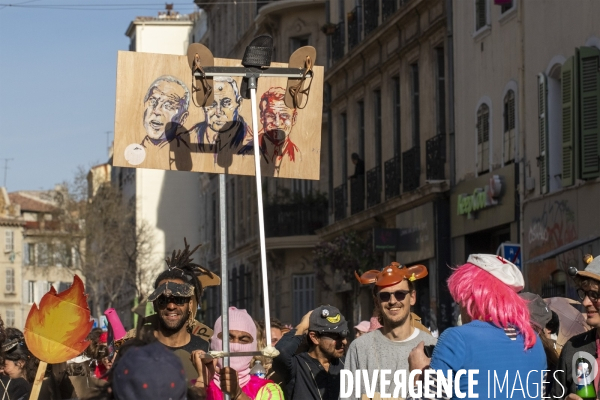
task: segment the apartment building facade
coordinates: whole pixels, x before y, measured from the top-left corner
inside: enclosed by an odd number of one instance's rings
[[[452,193],[452,229],[454,261],[460,261],[471,252],[495,251],[502,242],[520,244],[523,270],[529,290],[547,297],[556,295],[576,298],[572,280],[565,274],[569,266],[584,268],[582,256],[587,253],[597,255],[600,250],[600,226],[594,204],[599,195],[598,132],[598,105],[600,33],[593,18],[600,10],[594,2],[543,2],[478,0],[473,2],[453,1],[456,84],[456,122],[457,140],[457,184]],[[480,195],[483,190],[486,194],[473,213],[460,207]]]
[[[452,324],[452,308],[445,284],[449,255],[449,193],[453,170],[450,164],[451,147],[449,78],[450,56],[448,43],[447,2],[434,0],[412,1],[381,0],[367,1],[340,0],[328,3],[326,29],[330,36],[329,68],[325,76],[328,104],[328,135],[331,145],[326,158],[330,201],[330,224],[318,231],[323,240],[329,240],[347,231],[355,231],[367,238],[378,234],[379,229],[392,229],[398,236],[392,251],[379,252],[379,269],[393,260],[406,265],[422,264],[428,267],[429,277],[417,282],[417,301],[415,312],[421,316],[425,325],[442,329]],[[353,314],[369,318],[372,308],[369,292],[362,292],[362,312]],[[364,174],[354,167],[352,161],[353,152],[364,162]]]
[[[0,255],[0,289],[3,293],[0,297],[0,315],[7,326],[23,329],[31,306],[36,303],[53,287],[60,293],[72,284],[74,273],[78,273],[85,283],[85,278],[78,270],[78,260],[75,253],[59,241],[60,225],[53,216],[57,206],[54,200],[55,191],[23,191],[7,193],[4,187],[0,189],[0,233],[4,241]]]

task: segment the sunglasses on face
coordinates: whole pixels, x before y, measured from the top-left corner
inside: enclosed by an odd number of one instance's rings
[[[600,297],[600,293],[595,291],[586,291],[583,289],[579,288],[578,290],[577,288],[577,293],[581,301],[585,300],[586,295],[592,302],[597,302]]]
[[[189,302],[190,297],[174,296],[167,297],[163,296],[160,296],[156,301],[158,306],[161,307],[165,307],[169,304],[172,303],[178,306],[181,306]]]
[[[400,290],[393,292],[379,292],[378,295],[379,299],[383,302],[388,302],[391,298],[392,294],[396,300],[400,302],[404,300],[406,296],[410,293],[410,291]]]

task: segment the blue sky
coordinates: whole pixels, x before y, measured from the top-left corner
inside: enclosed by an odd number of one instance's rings
[[[30,2],[26,0],[0,1],[0,186],[4,185],[4,158],[10,158],[6,185],[8,191],[50,189],[56,184],[72,179],[79,165],[87,167],[107,160],[106,132],[110,131],[109,141],[113,140],[117,50],[128,50],[129,40],[124,34],[130,22],[137,16],[155,16],[166,4],[149,0],[38,0]],[[194,11],[193,0],[175,3],[175,10],[185,14]],[[21,4],[21,7],[3,6],[7,4]]]

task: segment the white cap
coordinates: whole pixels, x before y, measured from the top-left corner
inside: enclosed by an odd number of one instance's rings
[[[524,287],[524,280],[521,271],[512,263],[501,256],[486,254],[473,254],[468,257],[467,263],[471,263],[488,272],[510,287],[516,292],[521,291]]]

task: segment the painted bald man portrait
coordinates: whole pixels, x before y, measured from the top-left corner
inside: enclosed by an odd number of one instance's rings
[[[200,152],[211,152],[215,153],[215,163],[217,160],[218,154],[224,152],[230,152],[234,154],[243,146],[245,138],[251,136],[251,130],[245,122],[241,115],[242,97],[239,93],[237,82],[232,77],[215,77],[213,86],[214,94],[214,101],[212,105],[204,108],[205,120],[197,125],[197,130],[198,148]]]
[[[172,76],[165,75],[158,78],[151,84],[144,98],[144,105],[143,124],[146,135],[142,143],[146,147],[153,146],[162,146],[175,138],[178,128],[184,125],[188,115],[188,111],[190,95],[189,90],[183,82]]]

